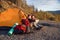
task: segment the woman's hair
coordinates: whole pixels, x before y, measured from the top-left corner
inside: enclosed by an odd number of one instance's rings
[[[33,16],[30,14],[28,14],[28,16]]]

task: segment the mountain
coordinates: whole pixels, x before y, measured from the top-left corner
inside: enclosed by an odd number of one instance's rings
[[[46,11],[54,14],[60,14],[60,10],[56,10],[58,11]]]

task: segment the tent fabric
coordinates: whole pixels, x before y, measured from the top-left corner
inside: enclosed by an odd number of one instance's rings
[[[11,26],[9,27],[13,26],[16,22],[20,24],[21,24],[21,20],[24,19],[26,19],[26,17],[23,11],[17,8],[10,8],[5,11],[1,13],[0,14],[0,26]]]

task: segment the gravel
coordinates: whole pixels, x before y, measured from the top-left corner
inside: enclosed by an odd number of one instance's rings
[[[13,34],[12,36],[8,36],[7,33],[8,31],[7,30],[3,30],[3,32],[1,29],[0,34],[0,40],[60,40],[60,29],[58,28],[45,26],[41,29],[39,30],[34,30],[34,32],[33,33],[25,34]],[[5,32],[5,33],[4,34],[4,32]]]

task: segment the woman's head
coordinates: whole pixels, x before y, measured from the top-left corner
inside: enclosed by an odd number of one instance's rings
[[[29,13],[28,18],[31,19],[32,14],[31,16]]]

